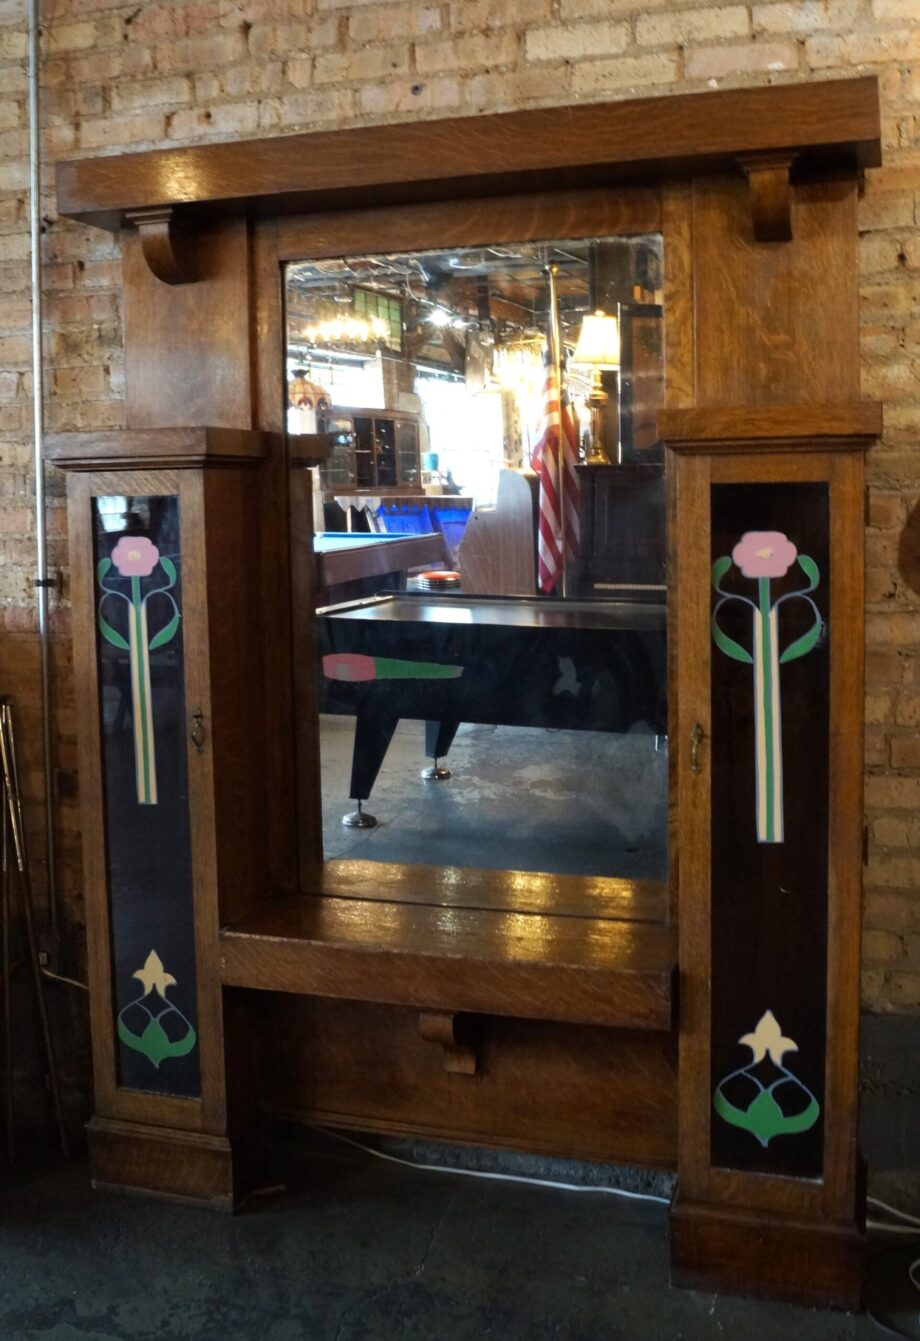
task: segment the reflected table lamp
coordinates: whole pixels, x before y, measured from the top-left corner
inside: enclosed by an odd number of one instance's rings
[[[571,363],[592,368],[592,385],[586,401],[592,412],[593,451],[588,460],[592,464],[610,463],[602,445],[603,412],[610,399],[602,384],[602,372],[620,370],[620,336],[618,319],[600,310],[584,317]],[[618,433],[617,444],[617,463],[621,462],[621,444]]]

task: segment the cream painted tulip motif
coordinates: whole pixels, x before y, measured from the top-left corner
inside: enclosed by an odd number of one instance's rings
[[[197,1038],[195,1029],[178,1007],[166,997],[169,989],[178,985],[175,977],[167,972],[157,952],[151,949],[143,966],[132,974],[132,978],[139,981],[143,989],[139,996],[122,1008],[117,1017],[117,1031],[119,1039],[128,1047],[144,1055],[158,1070],[162,1062],[170,1058],[185,1056],[194,1048]]]
[[[784,1035],[772,1010],[766,1010],[753,1032],[742,1035],[738,1043],[750,1049],[752,1056],[748,1064],[735,1070],[719,1082],[714,1094],[713,1102],[716,1113],[728,1123],[751,1133],[765,1149],[776,1136],[806,1132],[816,1124],[821,1109],[814,1094],[784,1063],[785,1054],[798,1051],[798,1045],[793,1039]]]

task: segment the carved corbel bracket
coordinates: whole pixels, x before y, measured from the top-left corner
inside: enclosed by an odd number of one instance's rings
[[[178,217],[173,206],[146,209],[129,211],[125,215],[126,221],[137,228],[140,236],[142,253],[149,268],[156,278],[167,284],[176,285],[194,282],[196,273],[193,237]]]
[[[467,1041],[462,1040],[458,1035],[460,1031],[459,1018],[456,1013],[445,1011],[424,1011],[419,1013],[419,1031],[424,1040],[441,1046],[443,1053],[443,1065],[446,1072],[474,1076],[477,1070],[477,1056],[474,1047]]]
[[[743,155],[738,160],[748,179],[751,202],[754,237],[758,242],[778,242],[792,240],[792,196],[790,172],[796,154],[786,152],[774,154]]]

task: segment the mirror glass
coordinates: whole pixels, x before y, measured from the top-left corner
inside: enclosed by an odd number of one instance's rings
[[[313,474],[313,516],[294,523],[314,530],[325,857],[662,880],[667,867],[667,793],[664,484],[656,417],[664,397],[663,243],[659,235],[563,240],[297,262],[286,267],[286,404],[289,435],[312,435],[324,458]]]

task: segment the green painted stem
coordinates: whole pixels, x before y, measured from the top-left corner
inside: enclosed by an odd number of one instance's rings
[[[150,673],[145,612],[141,598],[140,579],[134,575],[131,579],[132,608],[129,628],[130,653],[132,680],[136,687],[136,698],[134,702],[134,728],[137,774],[138,801],[142,804],[156,804],[153,745],[149,730]]]
[[[758,582],[759,608],[762,641],[761,692],[760,709],[763,715],[766,765],[764,782],[766,794],[767,829],[762,841],[774,841],[773,822],[774,781],[772,761],[772,737],[773,733],[770,640],[770,580],[761,577]]]
[[[759,641],[759,654],[755,659],[755,740],[758,751],[758,810],[757,819],[758,841],[770,843],[783,842],[781,749],[776,749],[781,726],[778,711],[779,700],[778,687],[779,666],[777,640],[777,621],[771,606],[769,578],[759,578],[758,583],[759,606],[755,617],[755,648]],[[761,817],[761,787],[765,804],[765,817]],[[759,743],[763,740],[763,760],[760,768]]]

